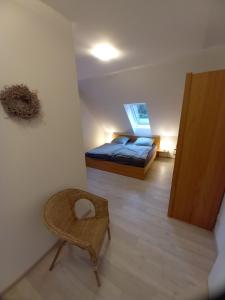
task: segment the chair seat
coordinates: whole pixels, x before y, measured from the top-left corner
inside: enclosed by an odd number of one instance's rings
[[[109,225],[109,221],[108,200],[88,192],[72,188],[71,189],[67,189],[58,192],[49,198],[44,208],[44,220],[49,229],[60,238],[60,243],[54,258],[49,269],[50,271],[53,270],[56,261],[62,249],[67,242],[88,251],[93,267],[98,286],[101,284],[97,270],[98,256],[107,230],[109,241],[111,238]],[[78,219],[76,214],[75,203],[81,199],[87,199],[94,205],[95,211],[95,216],[90,218]]]
[[[86,243],[93,249],[97,256],[99,254],[103,240],[109,224],[109,218],[107,217],[98,218],[92,217],[94,218],[89,218],[77,220],[72,223],[68,230],[68,233],[80,240],[81,240]]]

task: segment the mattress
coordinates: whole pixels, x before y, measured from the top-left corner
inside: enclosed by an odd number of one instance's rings
[[[115,162],[122,164],[130,165],[140,167],[144,167],[149,161],[156,150],[156,145],[148,146],[138,146],[132,143],[129,143],[125,145],[109,143],[106,143],[106,144],[88,151],[85,155],[92,158],[103,160],[107,160]]]
[[[139,167],[143,167],[148,163],[152,156],[155,152],[156,146],[154,145],[150,147],[151,146],[138,146],[134,144],[126,145],[122,148],[117,151],[111,158],[111,160],[122,164],[130,165]]]
[[[104,160],[110,160],[113,154],[120,149],[122,145],[121,144],[111,143],[106,143],[102,145],[93,149],[92,149],[85,153],[86,156],[89,157]]]

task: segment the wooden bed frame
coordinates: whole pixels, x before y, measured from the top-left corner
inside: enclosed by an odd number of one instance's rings
[[[155,152],[148,163],[145,167],[139,167],[128,165],[122,164],[115,162],[103,160],[100,160],[88,157],[85,157],[86,162],[86,166],[89,167],[94,168],[105,171],[115,173],[126,176],[140,179],[144,179],[147,173],[155,158],[160,145],[160,136],[151,136],[154,138],[154,142],[156,145],[156,150]],[[121,136],[125,136],[129,137],[131,142],[134,142],[139,136],[132,135],[120,133],[115,133],[114,132],[113,137],[114,138]]]

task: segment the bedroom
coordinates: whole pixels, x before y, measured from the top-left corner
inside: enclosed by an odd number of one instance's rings
[[[1,90],[4,86],[22,82],[38,93],[42,113],[40,119],[31,123],[12,121],[1,107],[1,119],[2,154],[0,160],[2,207],[0,211],[1,227],[1,252],[0,297],[5,300],[82,299],[206,299],[213,296],[224,287],[225,277],[224,236],[225,206],[222,200],[225,187],[224,138],[224,78],[225,61],[224,16],[225,2],[220,0],[123,1],[49,0],[1,0],[0,7],[1,67],[4,73],[0,80]],[[58,245],[57,229],[48,222],[49,215],[45,204],[49,198],[54,200],[54,192],[75,188],[81,198],[90,197],[95,205],[83,201],[79,207],[81,222],[91,219],[87,226],[91,233],[86,238],[91,238],[99,255],[99,264],[90,249],[91,263],[87,253],[81,249],[89,248],[80,242],[80,249],[64,243],[70,239],[66,234]],[[65,207],[61,207],[55,217],[58,222],[71,220],[71,215],[64,217]],[[93,231],[95,223],[91,218],[102,223],[104,228]],[[108,208],[98,206],[102,198],[107,200]],[[102,237],[103,230],[106,237],[103,243]]]

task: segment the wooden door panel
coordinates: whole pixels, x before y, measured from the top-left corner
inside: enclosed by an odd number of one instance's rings
[[[180,131],[178,141],[177,153],[180,153],[176,159],[173,182],[173,186],[171,190],[171,195],[169,212],[169,216],[180,219],[189,223],[197,225],[207,229],[212,229],[214,226],[222,198],[222,194],[225,187],[225,71],[216,71],[191,75],[187,93],[186,105],[184,102],[185,115],[182,113]]]

